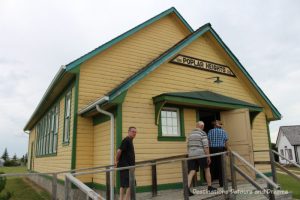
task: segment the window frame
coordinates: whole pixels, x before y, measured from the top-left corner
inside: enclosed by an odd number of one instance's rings
[[[59,122],[59,107],[60,103],[58,102],[57,102],[48,110],[38,123],[36,127],[37,131],[36,143],[37,143],[36,153],[36,157],[42,157],[53,156],[57,155],[58,137],[56,137],[56,145],[54,149],[54,141],[55,138],[52,129],[53,120]],[[56,135],[58,135],[58,130],[59,128],[57,123],[57,131]]]
[[[183,107],[179,106],[177,106],[167,105],[162,108],[159,113],[158,132],[158,141],[185,141],[186,139],[185,135],[184,122],[184,111]],[[165,111],[163,110],[170,111],[177,111],[177,120],[179,135],[175,136],[171,135],[163,135],[162,130],[162,124],[161,115],[161,111]]]
[[[293,160],[293,153],[292,149],[286,149],[288,159],[291,160]]]
[[[70,89],[66,92],[65,96],[64,113],[64,120],[63,135],[62,142],[63,140],[63,145],[69,145],[70,141],[70,128],[71,122],[72,100],[72,89]],[[71,102],[68,104],[68,108],[67,107],[68,100]],[[66,130],[66,122],[68,127]],[[69,114],[69,116],[65,116],[68,114],[66,113],[69,113]],[[69,109],[69,112],[68,112],[67,112],[68,110],[66,110]],[[66,131],[67,129],[67,133]]]

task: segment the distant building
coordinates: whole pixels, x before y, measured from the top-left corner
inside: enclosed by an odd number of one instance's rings
[[[281,126],[277,137],[276,146],[278,148],[278,152],[282,155],[291,160],[295,162],[300,163],[300,125],[296,125],[294,126]],[[279,158],[279,162],[282,164],[288,164],[288,162],[280,157]]]
[[[4,162],[6,162],[2,159],[0,159],[0,167],[3,167],[4,166]]]

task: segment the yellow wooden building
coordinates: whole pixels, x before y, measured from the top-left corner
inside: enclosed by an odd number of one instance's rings
[[[235,56],[222,40],[210,24],[206,24],[194,31],[175,8],[171,8],[130,30],[61,68],[54,78],[39,104],[23,130],[29,131],[29,156],[28,169],[38,172],[50,172],[106,165],[111,164],[111,157],[126,135],[129,126],[137,126],[138,134],[134,141],[136,156],[137,161],[146,160],[187,153],[186,145],[187,137],[199,119],[204,121],[209,129],[213,119],[221,119],[229,136],[229,143],[232,148],[249,161],[259,170],[270,175],[271,169],[270,165],[254,164],[258,161],[269,161],[269,153],[260,151],[269,149],[270,143],[270,137],[268,127],[269,122],[280,119],[281,115]],[[159,189],[174,188],[179,187],[182,181],[180,162],[166,165],[162,165],[157,168]],[[151,169],[149,167],[136,170],[138,191],[149,191],[151,183]],[[105,174],[97,174],[80,177],[83,182],[91,184],[101,189],[105,188]],[[114,134],[113,151],[111,153],[111,118],[98,112],[99,108],[108,112],[113,113],[115,121],[113,130]],[[116,179],[116,188],[120,184]]]

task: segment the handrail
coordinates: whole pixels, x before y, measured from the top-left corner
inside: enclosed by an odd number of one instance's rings
[[[69,181],[75,185],[83,192],[87,195],[87,199],[92,198],[94,200],[99,200],[97,199],[105,200],[104,198],[86,185],[72,175],[72,174],[69,173],[65,175],[66,183],[65,188],[70,187],[70,183],[67,181]],[[65,199],[68,200],[69,192],[70,191],[66,190],[67,192],[66,196],[65,194]]]
[[[300,168],[300,165],[296,163],[293,161],[292,161],[289,159],[283,156],[277,152],[273,150],[272,151],[273,153],[277,155],[286,160],[295,166],[299,168]]]
[[[268,184],[272,185],[274,188],[279,189],[280,189],[280,186],[275,183],[265,175],[259,171],[254,167],[246,160],[238,154],[236,152],[232,151],[232,154],[235,156],[244,163],[250,168],[256,172],[257,174],[268,182]]]
[[[23,173],[10,173],[0,174],[0,177],[8,177],[23,176],[40,175],[46,175],[59,174],[76,172],[83,171],[87,171],[104,168],[114,167],[114,165],[105,165],[103,166],[92,167],[86,168],[81,168],[77,169],[60,171],[50,172],[45,172]],[[179,155],[173,156],[160,158],[149,160],[138,161],[135,163],[140,164],[155,162],[162,160],[166,160],[176,158],[187,157],[187,154],[181,154],[183,155]]]
[[[228,153],[226,152],[227,151],[223,152],[211,154],[206,155],[202,156],[195,156],[186,158],[182,158],[170,160],[166,160],[160,161],[153,163],[155,162],[151,162],[144,164],[139,164],[131,166],[123,167],[112,168],[103,170],[97,170],[90,172],[84,172],[74,173],[73,176],[85,175],[98,173],[114,171],[118,171],[130,169],[137,168],[146,167],[155,165],[159,165],[168,163],[172,163],[181,161],[194,160],[192,159],[205,158],[211,156],[216,156]]]
[[[154,166],[162,164],[177,162],[181,161],[185,161],[199,158],[203,158],[211,156],[215,156],[225,154],[228,152],[222,152],[220,153],[210,154],[208,155],[191,157],[187,158],[187,154],[185,154],[154,159],[150,160],[138,161],[137,164],[138,165],[127,167],[108,169],[106,168],[115,167],[111,165],[100,166],[87,168],[83,168],[70,170],[59,171],[53,172],[45,172],[41,173],[37,172],[33,173],[28,173],[6,174],[1,174],[0,177],[7,177],[26,176],[47,175],[49,175],[53,177],[52,182],[52,199],[56,199],[57,191],[57,175],[59,174],[77,172],[72,174],[75,176],[87,174],[92,174],[102,172],[106,172],[122,170],[133,168],[136,168],[150,166]],[[97,170],[97,169],[105,168],[105,170]],[[91,172],[81,172],[83,171],[93,171]]]

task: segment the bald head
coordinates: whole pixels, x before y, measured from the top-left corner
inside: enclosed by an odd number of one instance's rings
[[[196,128],[200,128],[202,131],[204,128],[204,122],[202,121],[198,121],[196,124]]]

